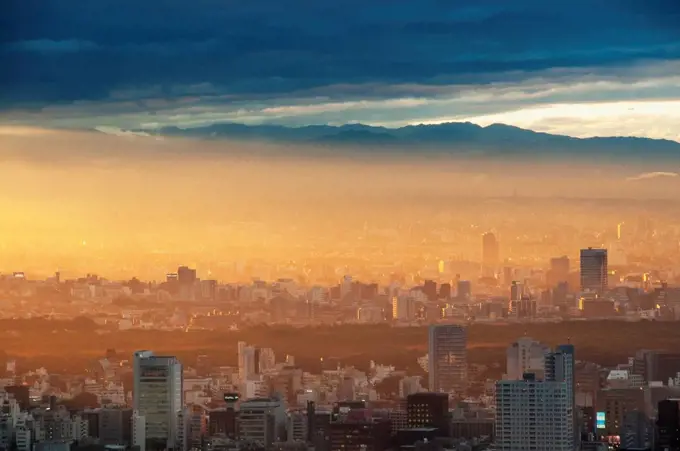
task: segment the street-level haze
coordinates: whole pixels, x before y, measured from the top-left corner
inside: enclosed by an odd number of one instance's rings
[[[228,280],[253,277],[271,278],[290,276],[310,281],[330,279],[346,271],[365,279],[385,279],[398,268],[406,272],[449,259],[480,261],[481,234],[493,230],[502,241],[504,259],[547,261],[552,256],[575,253],[582,245],[606,246],[601,230],[616,230],[617,224],[653,212],[671,221],[680,199],[680,167],[671,165],[598,163],[576,161],[532,162],[528,156],[520,159],[448,156],[414,152],[407,155],[386,150],[326,148],[168,138],[110,136],[102,133],[4,127],[0,132],[0,272],[22,271],[39,277],[58,270],[67,275],[95,273],[111,278],[141,277],[158,281],[180,264],[196,266],[200,276]]]

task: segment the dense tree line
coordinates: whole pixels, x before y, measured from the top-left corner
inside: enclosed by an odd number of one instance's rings
[[[179,356],[188,365],[193,365],[197,355],[207,354],[216,365],[232,365],[236,363],[236,343],[242,340],[258,346],[273,348],[279,358],[289,354],[295,356],[297,363],[305,369],[317,370],[321,368],[321,358],[336,357],[343,363],[366,368],[370,360],[404,369],[417,370],[417,358],[427,353],[427,327],[394,328],[387,325],[348,325],[296,328],[285,326],[257,326],[238,331],[205,331],[175,332],[149,331],[121,331],[97,332],[94,324],[88,318],[76,318],[71,321],[52,321],[44,319],[25,320],[9,329],[0,324],[0,341],[7,357],[19,357],[19,363],[30,368],[41,366],[77,371],[85,367],[88,361],[102,357],[107,349],[115,348],[121,356],[130,355],[135,349],[150,349]],[[638,349],[674,349],[680,341],[680,323],[645,321],[631,323],[619,321],[574,321],[548,324],[472,325],[468,328],[469,362],[492,366],[504,363],[505,349],[511,342],[526,334],[551,346],[569,342],[575,345],[578,359],[594,361],[606,365],[613,365],[624,361]]]

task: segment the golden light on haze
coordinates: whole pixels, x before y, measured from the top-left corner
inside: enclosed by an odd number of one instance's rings
[[[200,276],[231,280],[244,260],[271,262],[278,269],[262,276],[278,277],[287,273],[291,261],[319,265],[364,267],[396,264],[417,266],[422,259],[433,259],[435,268],[451,257],[477,259],[480,233],[497,227],[506,234],[521,234],[528,229],[555,226],[582,227],[590,220],[595,227],[607,223],[615,230],[623,218],[579,207],[570,212],[558,201],[541,208],[482,199],[486,197],[511,197],[658,198],[680,199],[677,177],[630,182],[625,179],[643,172],[660,170],[657,166],[595,165],[585,162],[532,163],[526,159],[492,159],[393,155],[365,150],[362,157],[335,150],[178,139],[163,140],[134,136],[119,137],[91,132],[75,132],[3,127],[0,133],[0,212],[0,271],[24,270],[30,275],[45,275],[59,269],[68,276],[95,272],[111,278],[138,276],[158,281],[178,264],[195,264]],[[546,259],[565,251],[551,244],[535,251]],[[433,233],[443,236],[445,245],[429,246],[427,235]],[[507,248],[506,256],[520,256],[522,250]],[[679,170],[664,164],[663,172]]]

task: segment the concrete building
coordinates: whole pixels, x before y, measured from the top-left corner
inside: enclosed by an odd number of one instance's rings
[[[573,443],[577,444],[580,440],[580,430],[576,407],[575,351],[574,346],[570,344],[560,345],[552,352],[546,353],[545,362],[545,381],[564,382],[566,387],[570,413],[572,420],[570,429],[573,436]]]
[[[286,431],[286,416],[285,405],[281,400],[274,398],[257,398],[244,401],[240,404],[238,420],[238,429],[240,439],[257,443],[266,448],[271,447],[273,443],[282,440]]]
[[[174,356],[156,356],[152,351],[136,351],[134,355],[134,378],[133,407],[139,416],[144,417],[145,427],[145,438],[147,443],[153,442],[153,448],[164,447],[175,450],[177,437],[180,432],[177,428],[177,416],[183,406],[183,400],[182,365]]]
[[[308,423],[306,414],[301,411],[293,411],[288,414],[287,419],[287,437],[288,441],[306,441],[308,434]]]
[[[589,292],[602,293],[608,288],[608,272],[607,249],[597,249],[589,248],[580,250],[580,268],[581,292]]]
[[[550,351],[549,347],[539,342],[528,337],[522,337],[507,348],[506,355],[506,373],[503,379],[510,380],[522,380],[525,373],[535,373],[538,380],[543,378],[545,362],[545,357]]]
[[[428,356],[429,390],[433,392],[448,393],[463,393],[467,387],[467,352],[466,348],[467,338],[466,329],[459,325],[431,325],[429,329],[429,338],[428,342],[429,352]]]
[[[98,410],[98,437],[101,444],[108,445],[124,445],[129,446],[132,442],[132,409],[119,409],[103,408]]]
[[[530,374],[526,374],[523,380],[501,380],[496,383],[496,403],[495,442],[497,451],[574,451],[573,415],[566,382],[549,380],[539,381]]]
[[[139,448],[139,451],[146,451],[146,424],[144,416],[141,416],[138,411],[133,411],[133,414],[131,422],[132,430],[132,445]]]

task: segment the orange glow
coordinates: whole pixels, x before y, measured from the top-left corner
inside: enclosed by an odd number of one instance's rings
[[[134,276],[157,281],[181,264],[197,267],[201,278],[210,276],[220,280],[274,279],[278,277],[304,277],[311,281],[337,280],[345,273],[364,280],[386,281],[392,271],[453,279],[456,274],[448,274],[450,261],[480,261],[480,234],[492,229],[500,231],[502,257],[517,266],[543,264],[553,255],[574,255],[582,247],[601,243],[592,230],[612,229],[612,239],[617,239],[620,218],[636,214],[636,206],[592,209],[557,201],[538,207],[521,202],[522,196],[543,198],[549,202],[552,196],[653,198],[664,197],[677,201],[680,189],[672,189],[679,181],[668,177],[626,183],[627,174],[618,166],[566,165],[503,159],[470,159],[424,156],[407,157],[363,150],[363,155],[342,156],[341,150],[288,148],[280,146],[140,137],[5,127],[0,132],[0,267],[0,272],[24,271],[28,277],[46,276],[60,269],[65,278],[94,272],[112,279]],[[640,172],[659,168],[635,168]]]

